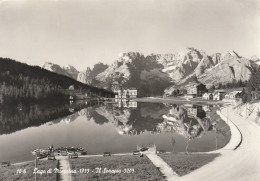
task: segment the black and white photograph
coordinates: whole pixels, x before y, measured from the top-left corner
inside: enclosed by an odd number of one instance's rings
[[[0,0],[0,181],[193,181],[260,181],[260,0],[31,0]]]

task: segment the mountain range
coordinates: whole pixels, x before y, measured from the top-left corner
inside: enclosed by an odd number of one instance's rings
[[[249,80],[254,69],[260,65],[260,60],[255,56],[248,58],[243,57],[234,51],[228,51],[224,53],[216,53],[208,56],[204,51],[193,48],[188,48],[183,51],[174,53],[164,54],[152,54],[145,56],[138,52],[134,52],[120,53],[117,59],[110,65],[106,65],[102,63],[95,64],[92,69],[88,67],[85,71],[79,72],[72,66],[68,66],[62,67],[56,64],[50,63],[45,63],[43,67],[51,71],[71,77],[81,82],[111,90],[117,87],[122,87],[127,88],[133,87],[137,88],[140,96],[162,95],[164,93],[171,93],[175,88],[180,88],[193,81],[203,83],[209,88],[220,84],[224,85],[228,83],[236,82],[240,81],[245,82]]]

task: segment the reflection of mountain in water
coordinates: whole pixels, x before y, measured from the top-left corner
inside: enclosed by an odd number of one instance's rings
[[[164,105],[160,104],[153,104],[151,103],[147,104],[143,103],[139,103],[140,105],[140,109],[134,109],[122,107],[118,107],[118,104],[112,105],[100,106],[96,108],[95,107],[95,112],[100,116],[101,116],[107,120],[107,122],[111,123],[115,126],[117,127],[118,131],[119,134],[130,135],[137,135],[146,132],[150,132],[154,133],[157,132],[157,124],[163,122],[162,115],[166,113],[167,109]],[[97,115],[93,115],[93,111],[92,113],[93,118],[97,124],[99,119],[98,117],[97,119]]]
[[[191,139],[202,136],[202,133],[206,132],[211,130],[212,126],[211,120],[206,117],[206,113],[202,107],[203,106],[193,105],[187,105],[183,106],[177,105],[173,105],[170,109],[168,114],[163,115],[164,121],[159,127],[163,133],[163,131],[172,131],[184,136],[186,138]]]
[[[95,107],[90,113],[93,118],[94,121],[98,124],[102,124],[106,122],[112,123],[113,125],[117,127],[119,135],[120,134],[131,135],[135,135],[140,134],[144,132],[157,132],[157,127],[158,123],[163,122],[163,120],[161,116],[167,111],[163,105],[161,104],[155,104],[149,103],[148,105],[144,103],[139,103],[140,105],[140,109],[127,108],[123,107],[118,107],[118,104],[109,104]],[[102,122],[99,121],[102,120]]]
[[[211,131],[215,123],[214,119],[213,122],[207,115],[206,111],[209,112],[212,108],[208,106],[190,105],[170,105],[166,106],[162,104],[156,103],[139,103],[139,109],[132,109],[123,107],[119,108],[117,105],[113,105],[99,106],[91,110],[91,116],[97,124],[110,123],[117,127],[118,133],[121,135],[137,135],[141,134],[145,132],[155,133],[168,132],[176,133],[183,136],[188,139],[192,139],[203,136],[205,132]]]

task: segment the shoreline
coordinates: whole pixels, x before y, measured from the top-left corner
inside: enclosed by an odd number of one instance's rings
[[[215,105],[226,105],[230,104],[230,103],[222,101],[218,101],[208,100],[192,98],[193,99],[186,98],[188,99],[182,98],[170,98],[152,97],[147,97],[143,98],[137,98],[133,99],[134,101],[141,102],[146,102],[163,103],[168,103],[185,104],[198,104]]]

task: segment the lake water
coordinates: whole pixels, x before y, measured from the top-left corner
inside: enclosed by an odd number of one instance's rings
[[[203,105],[182,105],[155,103],[125,102],[120,101],[116,103],[108,103],[86,102],[70,104],[56,105],[51,104],[47,105],[38,105],[22,107],[22,109],[12,108],[1,110],[0,115],[0,161],[7,161],[16,162],[30,160],[34,158],[31,154],[31,151],[36,148],[47,149],[51,144],[55,147],[66,147],[70,146],[87,148],[88,154],[102,154],[105,152],[117,153],[130,152],[136,150],[137,145],[149,146],[151,144],[155,144],[158,150],[170,151],[174,148],[175,152],[180,152],[211,151],[222,147],[228,142],[228,131],[226,131],[227,125],[219,119],[216,119],[216,115],[215,111],[218,107]]]

